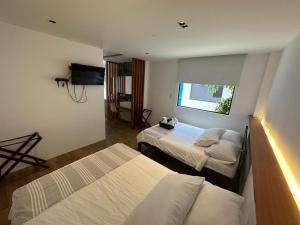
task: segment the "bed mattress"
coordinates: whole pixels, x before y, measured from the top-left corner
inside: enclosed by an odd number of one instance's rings
[[[203,147],[196,146],[194,143],[201,133],[203,133],[205,129],[196,127],[186,124],[182,123],[178,123],[176,127],[172,130],[167,130],[156,125],[141,132],[139,134],[137,137],[137,142],[145,142],[162,150],[167,154],[188,165],[194,168],[199,171],[204,167],[208,168],[230,178],[234,177],[238,167],[239,160],[233,164],[225,164],[218,160],[211,157],[206,156],[205,152]]]

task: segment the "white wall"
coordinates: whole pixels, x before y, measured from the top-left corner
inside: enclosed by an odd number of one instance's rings
[[[281,149],[295,176],[298,181],[298,185],[300,185],[300,180],[299,176],[300,172],[300,140],[299,136],[300,132],[300,118],[299,114],[300,110],[300,61],[299,63],[300,55],[300,33],[288,46],[283,53],[282,58],[269,95],[269,99],[266,106],[265,120],[271,131],[274,138]]]
[[[102,49],[63,39],[15,26],[0,22],[0,66],[1,70],[0,95],[1,108],[0,115],[0,140],[12,138],[38,131],[41,135],[43,139],[36,149],[35,155],[48,159],[67,152],[93,143],[105,139],[105,126],[104,111],[103,86],[88,86],[87,90],[88,102],[84,104],[77,104],[71,101],[65,88],[58,88],[54,79],[56,76],[63,77],[68,73],[68,66],[73,62],[91,65],[101,66],[103,62]]]
[[[149,91],[150,75],[150,63],[149,61],[145,61],[145,67],[144,84],[144,97],[143,101],[144,105],[144,109],[147,108],[148,108],[149,104]]]
[[[274,78],[276,74],[278,66],[280,62],[282,51],[275,51],[271,53],[270,54],[266,68],[265,74],[263,79],[258,97],[255,109],[254,116],[260,119],[262,119],[264,115],[266,106],[271,88],[273,83]]]
[[[150,72],[148,90],[148,107],[153,111],[150,120],[151,124],[157,124],[163,115],[172,116],[173,114],[173,105],[172,107],[173,102],[174,94],[176,86],[178,60],[169,60],[167,61],[158,61],[150,62]]]
[[[176,105],[178,88],[177,77],[178,62],[175,60],[161,61],[151,62],[150,67],[151,66],[149,96],[149,106],[153,111],[153,115],[151,119],[152,124],[157,123],[161,116],[166,115],[170,116],[174,115],[184,122],[197,126],[206,128],[211,127],[224,127],[242,132],[245,126],[248,122],[248,115],[253,114],[262,79],[264,74],[269,55],[267,52],[263,54],[251,54],[246,57],[243,68],[240,80],[240,85],[236,87],[231,110],[230,115],[225,115],[193,109],[178,107]]]
[[[132,76],[125,76],[125,93],[128,94],[132,94]]]

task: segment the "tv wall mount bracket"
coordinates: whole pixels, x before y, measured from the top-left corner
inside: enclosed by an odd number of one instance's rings
[[[60,86],[65,87],[63,86],[68,85],[69,79],[65,78],[55,78],[56,83],[57,81],[57,86],[60,87]]]

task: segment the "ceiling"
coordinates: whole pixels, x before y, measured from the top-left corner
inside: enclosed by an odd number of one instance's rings
[[[300,0],[294,0],[180,0],[53,0],[0,0],[0,20],[17,25],[99,47],[131,57],[137,57],[145,59],[175,58],[212,55],[255,52],[283,48],[300,30]],[[185,21],[189,27],[184,29],[177,24],[178,21]],[[55,20],[56,24],[48,23],[49,18]]]

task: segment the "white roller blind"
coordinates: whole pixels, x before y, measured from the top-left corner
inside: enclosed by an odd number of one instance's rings
[[[242,71],[244,62],[246,55],[230,55],[226,56],[203,57],[195,58],[179,59],[178,78],[179,82],[191,83],[208,84],[233,85],[237,86],[239,84],[240,78]]]

